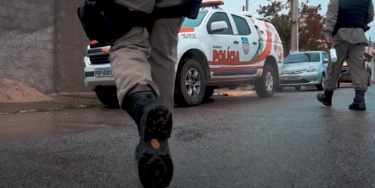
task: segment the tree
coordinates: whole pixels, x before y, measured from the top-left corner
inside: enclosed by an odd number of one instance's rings
[[[323,16],[319,12],[321,9],[321,5],[315,6],[309,5],[309,0],[305,0],[307,1],[300,3],[299,10],[299,18],[300,22],[299,29],[299,45],[300,49],[311,50],[323,50],[325,46],[322,33],[323,21]],[[263,16],[265,20],[273,24],[277,30],[283,43],[285,56],[289,55],[290,47],[291,28],[290,27],[291,23],[290,0],[267,0],[269,4],[258,7],[260,8],[257,11],[259,15]]]
[[[309,1],[307,0],[306,3],[301,3],[301,6],[299,14],[300,24],[299,31],[300,29],[299,38],[299,43],[300,49],[313,50],[322,50],[326,47],[324,42],[323,29],[323,17],[319,12],[321,9],[321,5],[315,6],[308,5]]]

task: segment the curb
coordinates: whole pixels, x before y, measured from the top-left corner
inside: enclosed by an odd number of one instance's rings
[[[61,93],[53,93],[48,96],[53,97],[63,96],[65,97],[82,98],[88,98],[92,99],[90,98],[96,99],[97,97],[95,92],[65,92]]]

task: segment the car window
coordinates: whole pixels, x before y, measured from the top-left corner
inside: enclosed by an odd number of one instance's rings
[[[251,33],[251,31],[247,22],[245,19],[235,15],[232,15],[233,18],[238,31],[238,35],[250,35]]]
[[[225,31],[216,33],[214,34],[220,34],[233,35],[233,31],[229,20],[227,14],[222,12],[216,12],[218,13],[214,13],[209,20],[207,24],[207,29],[210,30],[211,28],[211,23],[219,21],[225,21],[227,23],[228,27],[229,28]]]
[[[183,27],[195,27],[199,26],[206,15],[208,11],[207,10],[203,10],[199,12],[197,17],[198,18],[194,19],[185,18],[183,23],[182,26]]]
[[[323,62],[323,63],[327,63],[327,61],[324,61],[326,58],[328,60],[329,59],[328,54],[324,53],[322,53],[323,58]]]
[[[299,63],[316,62],[321,62],[321,60],[320,53],[295,53],[297,54],[292,54],[287,57],[284,61],[284,64]]]

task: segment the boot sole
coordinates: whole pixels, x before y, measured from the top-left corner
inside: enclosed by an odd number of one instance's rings
[[[172,178],[173,174],[173,164],[169,150],[169,147],[167,139],[170,137],[172,130],[172,116],[166,108],[162,106],[158,105],[154,105],[147,115],[147,120],[141,120],[146,123],[143,129],[143,134],[140,139],[139,146],[141,148],[139,158],[138,165],[138,171],[141,183],[146,188],[163,188],[168,187]]]
[[[349,110],[358,111],[366,111],[366,107],[362,108],[360,107],[356,108],[358,107],[353,107],[349,106]]]

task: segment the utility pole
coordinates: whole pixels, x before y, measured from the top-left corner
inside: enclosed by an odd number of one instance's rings
[[[299,33],[298,29],[299,25],[298,20],[298,4],[299,6],[298,0],[291,0],[291,17],[292,15],[291,22],[291,40],[290,42],[291,52],[295,52],[298,51],[299,47]]]
[[[375,68],[375,60],[373,57],[369,63],[371,63],[371,67],[372,71],[371,69],[372,73],[371,76],[371,80],[375,80],[375,74],[374,76]],[[370,51],[375,49],[375,48],[373,49],[371,49],[375,46],[372,46],[371,36],[370,38],[369,36],[369,48],[368,46],[369,55],[372,55],[372,51]]]
[[[249,9],[249,0],[246,0],[245,9],[245,11],[248,11]]]

